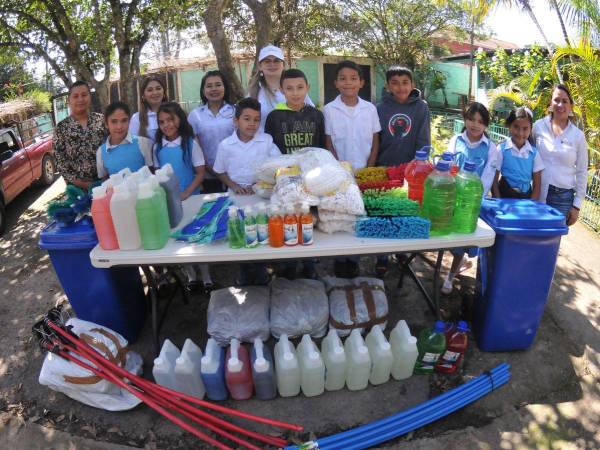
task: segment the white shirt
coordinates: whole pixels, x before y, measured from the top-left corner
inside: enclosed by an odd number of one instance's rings
[[[354,169],[366,168],[373,141],[373,134],[382,130],[375,105],[364,100],[359,97],[357,105],[350,107],[343,103],[339,94],[333,101],[324,106],[323,111],[325,122],[325,134],[330,136],[334,147],[340,161],[349,161]]]
[[[193,129],[203,151],[208,166],[213,167],[219,145],[222,140],[231,135],[234,130],[233,120],[235,113],[235,109],[232,105],[225,103],[216,115],[205,105],[200,106],[192,110],[188,116],[188,120]]]
[[[279,103],[285,103],[286,101],[285,97],[283,93],[279,87],[275,92],[273,96],[266,93],[266,88],[261,85],[259,88],[258,93],[257,99],[261,105],[261,116],[260,131],[264,131],[266,119],[268,115],[275,107]],[[305,104],[312,106],[314,105],[307,92],[305,99]]]
[[[533,148],[527,140],[525,143],[520,149],[515,146],[511,138],[506,140],[505,149],[510,149],[512,155],[516,157],[526,159],[529,153],[533,152]],[[533,172],[534,173],[544,170],[545,168],[544,164],[539,151],[538,151],[534,157]],[[503,153],[499,150],[497,153],[497,170],[501,170],[502,165],[503,161]]]
[[[138,136],[138,145],[141,153],[147,166],[152,167],[153,165],[153,160],[152,143],[149,139],[142,136]],[[102,147],[104,144],[97,149],[96,156],[98,177],[101,179],[109,175],[104,166],[102,154]],[[132,135],[128,132],[122,142],[112,145],[108,137],[106,141],[105,140],[107,151],[108,151],[122,144],[129,144],[133,142]]]
[[[488,146],[488,153],[486,165],[481,175],[481,179],[484,190],[484,197],[490,191],[495,175],[496,170],[500,170],[501,165],[498,165],[498,149],[494,143],[484,134],[482,136],[479,140],[473,142],[469,138],[466,130],[459,135],[454,135],[449,141],[447,151],[454,153],[456,153],[456,144],[458,136],[462,137],[467,147],[472,148],[478,147],[482,142]]]
[[[542,175],[540,201],[545,201],[549,185],[567,189],[575,189],[576,193],[573,205],[580,208],[586,192],[587,180],[588,155],[587,144],[584,133],[571,122],[560,136],[555,136],[552,130],[550,115],[537,121],[533,127],[533,134],[536,141],[536,146],[545,164],[545,169]]]
[[[271,136],[262,132],[258,132],[250,142],[242,142],[239,138],[235,130],[231,135],[220,143],[215,163],[213,167],[214,171],[221,174],[226,173],[232,181],[242,186],[249,186],[255,183],[256,177],[256,167],[266,159],[273,156],[277,156],[281,154],[277,146],[274,144]]]
[[[158,131],[157,113],[152,111],[148,111],[147,114],[148,118],[147,129],[147,137],[154,145],[156,133],[157,129]],[[138,111],[131,116],[129,127],[129,132],[133,135],[139,135],[140,124],[139,113]]]
[[[205,165],[205,161],[203,153],[201,148],[194,138],[193,143],[191,154],[191,159],[193,167],[199,167]],[[181,146],[182,139],[180,135],[179,137],[172,141],[170,141],[163,137],[162,142],[162,147],[167,148]],[[156,168],[160,167],[158,160],[157,153],[157,145],[154,145],[153,151],[154,165]],[[164,149],[160,151],[165,151]]]

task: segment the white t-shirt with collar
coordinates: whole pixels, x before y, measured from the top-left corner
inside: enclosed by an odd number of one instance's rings
[[[244,187],[251,186],[256,181],[256,167],[267,158],[280,155],[280,151],[274,143],[271,136],[262,132],[258,132],[250,142],[242,142],[239,138],[235,130],[230,136],[225,139],[220,143],[213,169],[218,174],[226,173],[232,181]]]
[[[364,100],[359,97],[357,105],[350,107],[343,103],[339,94],[333,101],[324,106],[323,111],[325,122],[325,134],[330,136],[334,147],[340,161],[349,161],[354,169],[364,168],[367,164],[373,141],[373,134],[382,130],[375,105]]]
[[[209,109],[208,105],[202,105],[192,110],[188,116],[188,120],[193,129],[196,136],[204,153],[207,164],[212,167],[214,164],[219,144],[222,140],[231,135],[234,130],[234,126],[233,121],[235,113],[235,107],[225,102],[216,115]]]
[[[588,160],[587,144],[584,133],[571,122],[559,136],[555,136],[552,130],[550,115],[535,122],[532,132],[536,142],[536,146],[545,165],[545,169],[542,175],[542,180],[540,200],[545,202],[549,185],[567,189],[575,189],[576,193],[573,204],[576,207],[580,208],[586,193]]]
[[[142,137],[147,137],[154,145],[156,132],[158,130],[157,113],[153,111],[148,111],[147,114],[148,118],[147,129],[147,136]],[[140,123],[139,112],[135,112],[131,117],[129,125],[129,132],[133,135],[138,135],[139,137]]]
[[[152,167],[153,165],[153,150],[152,152],[153,143],[149,139],[142,136],[138,136],[138,145],[141,153],[147,166]],[[105,170],[102,153],[102,143],[97,150],[96,157],[98,177],[101,179],[107,177],[109,173]],[[105,142],[108,151],[122,144],[129,144],[133,142],[132,134],[129,131],[121,143],[111,145],[108,137]]]
[[[201,148],[195,139],[193,139],[193,144],[191,152],[191,160],[193,167],[199,167],[205,165],[205,161],[203,153]],[[163,149],[160,151],[166,151],[168,148],[173,147],[181,146],[182,139],[180,135],[179,137],[172,141],[167,140],[164,136],[162,140],[162,145]],[[157,145],[155,144],[153,149],[154,167],[159,168],[159,164],[157,154]]]
[[[529,153],[533,152],[533,148],[527,140],[525,143],[520,149],[515,146],[512,140],[510,138],[505,141],[504,148],[506,149],[510,149],[512,155],[516,157],[526,159]],[[545,166],[538,150],[534,158],[533,173],[541,171],[545,169]],[[503,161],[503,154],[502,150],[498,150],[497,163],[498,170],[501,170],[502,165]],[[499,145],[499,149],[501,149],[503,145]]]

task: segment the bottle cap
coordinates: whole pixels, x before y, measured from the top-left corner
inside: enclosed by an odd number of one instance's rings
[[[265,372],[269,369],[269,365],[266,359],[262,357],[259,358],[256,358],[254,362],[254,368],[256,372]]]
[[[467,332],[470,330],[466,321],[459,321],[457,326],[457,330],[461,332]]]
[[[474,172],[476,169],[476,163],[472,161],[466,161],[463,166],[463,170],[470,172]]]
[[[143,198],[149,198],[153,196],[154,192],[153,187],[149,182],[146,181],[139,183],[138,198],[142,199]]]
[[[344,353],[344,349],[343,346],[339,345],[341,346],[336,346],[333,351],[335,352],[333,353],[340,354]]]
[[[245,218],[250,217],[253,215],[253,211],[252,206],[248,205],[243,208],[244,216]]]
[[[450,165],[449,161],[441,160],[439,160],[436,165],[436,170],[444,172],[449,171]]]
[[[319,357],[319,353],[313,349],[310,349],[308,354],[308,358],[312,360],[317,360]]]
[[[232,219],[237,218],[238,218],[238,208],[235,206],[233,205],[228,208],[228,217]]]
[[[232,357],[228,360],[227,365],[227,367],[230,372],[240,372],[242,369],[242,362],[236,357]]]
[[[95,187],[92,189],[92,193],[93,199],[98,199],[104,197],[106,194],[107,188],[104,184],[100,186]]]
[[[444,333],[446,328],[446,326],[444,322],[442,321],[436,321],[434,325],[434,332],[439,333]]]
[[[409,336],[411,337],[408,337],[407,342],[412,345],[416,345],[417,341],[417,338],[413,336]]]
[[[427,160],[428,156],[428,152],[422,149],[415,152],[415,159],[418,160]]]
[[[166,365],[166,359],[161,356],[159,356],[153,360],[155,361],[153,362],[154,366],[162,366]]]
[[[179,356],[175,361],[175,364],[179,366],[185,364],[187,361],[188,360],[186,356],[182,355],[183,356]]]
[[[389,342],[383,342],[381,346],[382,349],[386,351],[391,349],[391,346]]]
[[[441,159],[445,161],[450,161],[451,163],[454,159],[454,153],[447,151],[442,153]]]
[[[310,210],[310,206],[309,206],[308,202],[302,202],[301,205],[301,212],[304,214],[308,214]]]

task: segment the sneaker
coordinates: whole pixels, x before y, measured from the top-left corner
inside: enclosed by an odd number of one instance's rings
[[[441,288],[441,292],[444,294],[448,295],[449,294],[453,291],[453,284],[452,279],[446,278]]]

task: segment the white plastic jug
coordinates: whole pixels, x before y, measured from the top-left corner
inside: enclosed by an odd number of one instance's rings
[[[394,360],[390,344],[385,337],[381,328],[380,325],[375,325],[365,339],[369,352],[372,364],[369,380],[371,384],[376,385],[382,384],[389,381],[391,371]]]
[[[410,330],[405,320],[400,320],[390,334],[390,342],[394,359],[391,373],[394,379],[401,380],[408,378],[413,374],[415,363],[418,356],[417,342],[417,338],[411,335]]]
[[[346,340],[345,345],[345,351],[347,359],[347,372],[346,383],[349,390],[361,390],[367,387],[371,370],[371,360],[368,349],[362,336],[358,329],[354,329]]]
[[[141,240],[135,208],[137,196],[128,189],[127,184],[123,183],[115,186],[113,195],[110,201],[110,210],[120,250],[135,250],[141,248]]]
[[[325,389],[329,391],[338,390],[344,387],[346,379],[346,366],[347,364],[345,351],[341,340],[335,329],[331,328],[322,342],[322,355],[326,369],[325,376]]]
[[[324,392],[325,380],[325,366],[318,348],[312,340],[309,334],[304,334],[298,347],[297,352],[299,361],[301,376],[301,388],[304,395],[308,397],[320,395]]]
[[[277,385],[279,392],[282,397],[287,397],[299,395],[300,390],[300,371],[299,364],[295,349],[292,343],[288,339],[287,334],[282,334],[275,346],[275,361]]]
[[[176,359],[174,371],[175,378],[179,391],[194,397],[202,399],[205,394],[205,388],[201,376],[201,368],[202,350],[190,339],[186,339],[179,358]]]
[[[175,378],[174,371],[175,363],[180,354],[179,350],[168,338],[164,342],[158,357],[154,361],[154,366],[152,372],[156,383],[160,385],[175,390],[179,389]]]

